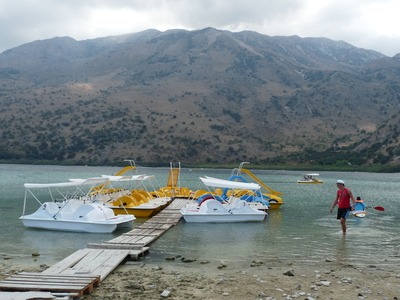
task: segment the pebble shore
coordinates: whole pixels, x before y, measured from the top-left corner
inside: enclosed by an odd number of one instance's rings
[[[347,264],[339,264],[334,261],[326,260],[322,262],[315,262],[315,266],[298,265],[294,262],[276,260],[270,261],[255,260],[241,261],[200,261],[195,258],[185,258],[178,256],[165,258],[165,262],[159,263],[140,261],[129,261],[117,268],[90,294],[83,297],[84,300],[149,299],[245,299],[272,300],[285,299],[373,299],[396,300],[400,299],[400,274],[393,270],[383,270],[374,265],[360,268]],[[39,272],[46,268],[46,265],[34,266],[18,266],[9,262],[0,264],[0,279],[21,271]]]

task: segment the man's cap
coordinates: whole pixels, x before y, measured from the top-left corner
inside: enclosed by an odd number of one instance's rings
[[[337,180],[337,182],[335,183],[339,184],[343,184],[344,186],[345,182],[342,180]]]

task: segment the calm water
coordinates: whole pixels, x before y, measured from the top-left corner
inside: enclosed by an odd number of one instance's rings
[[[287,171],[252,171],[269,186],[284,193],[284,206],[279,210],[270,212],[264,223],[228,224],[187,224],[183,220],[151,245],[151,251],[145,260],[163,261],[166,256],[179,255],[208,260],[244,260],[249,259],[294,261],[298,264],[312,264],[316,261],[327,259],[350,263],[357,266],[375,265],[384,266],[390,269],[398,268],[398,262],[400,255],[400,174],[320,172],[322,178],[326,183],[318,185],[304,185],[295,183],[301,176],[303,172]],[[14,258],[11,261],[33,262],[32,253],[39,252],[41,256],[33,263],[38,264],[42,263],[53,264],[79,249],[86,247],[87,243],[108,240],[122,233],[121,231],[111,234],[90,234],[44,231],[25,228],[18,219],[22,212],[24,191],[23,184],[27,182],[34,183],[57,182],[65,181],[71,178],[81,178],[106,174],[114,174],[120,167],[33,166],[29,165],[0,165],[0,255]],[[356,197],[360,196],[371,206],[384,206],[385,212],[369,209],[366,219],[349,218],[348,223],[348,234],[344,239],[334,213],[329,214],[329,208],[335,196],[337,179],[343,179]],[[222,178],[229,177],[231,170],[182,169],[181,185],[194,189],[198,188],[198,177],[206,175]],[[139,168],[138,174],[155,175],[160,185],[166,185],[168,168]]]

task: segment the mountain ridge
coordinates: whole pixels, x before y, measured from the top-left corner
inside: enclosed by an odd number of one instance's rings
[[[216,162],[226,163],[251,159],[255,163],[279,163],[283,162],[321,164],[342,162],[344,152],[350,159],[351,164],[398,163],[399,152],[398,134],[373,152],[368,151],[368,139],[374,144],[387,138],[381,135],[398,131],[396,125],[388,122],[399,110],[400,60],[395,56],[391,58],[374,51],[357,48],[343,41],[333,41],[325,38],[271,37],[249,31],[235,33],[211,28],[193,31],[173,30],[162,32],[152,29],[137,33],[78,41],[68,37],[61,37],[29,43],[0,53],[0,100],[2,104],[1,117],[9,126],[0,130],[3,139],[0,143],[0,159],[38,159],[109,163],[128,157],[133,157],[146,163],[158,163],[167,161]],[[308,158],[310,148],[322,154],[328,150],[330,157]],[[354,153],[366,153],[361,157],[355,157]]]

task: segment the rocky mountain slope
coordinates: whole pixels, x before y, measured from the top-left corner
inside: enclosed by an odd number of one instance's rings
[[[162,32],[151,30],[138,33],[80,41],[67,37],[61,37],[29,43],[0,53],[0,116],[3,125],[0,129],[0,160],[49,160],[85,163],[117,163],[128,157],[144,164],[156,164],[179,160],[185,163],[226,163],[246,160],[254,163],[285,163],[350,164],[398,163],[399,153],[400,57],[390,58],[376,52],[358,48],[341,41],[334,41],[324,38],[272,37],[252,32],[236,33],[209,28],[195,31],[173,30]]]

